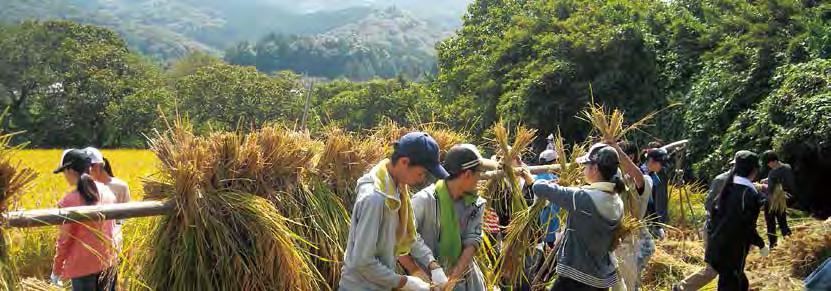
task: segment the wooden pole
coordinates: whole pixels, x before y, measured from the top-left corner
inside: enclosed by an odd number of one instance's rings
[[[89,221],[94,220],[104,220],[121,219],[162,215],[170,212],[173,208],[174,203],[171,201],[144,201],[140,202],[134,202],[104,205],[87,206],[60,208],[32,210],[11,212],[4,215],[5,223],[5,227],[15,227],[19,228],[47,226]]]
[[[559,163],[554,165],[550,165],[532,166],[527,167],[531,174],[550,173],[560,172],[560,167]],[[479,180],[487,180],[500,178],[504,176],[504,170],[496,170],[492,171],[487,171],[479,175]],[[516,172],[521,172],[523,168],[521,167],[517,167],[513,169]]]

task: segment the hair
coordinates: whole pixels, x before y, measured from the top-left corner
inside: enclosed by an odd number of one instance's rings
[[[742,177],[749,177],[751,173],[752,174],[754,170],[758,170],[758,165],[743,164],[737,163],[734,166],[733,170],[733,174]]]
[[[444,180],[454,180],[457,178],[458,178],[468,171],[477,171],[477,168],[472,168],[470,169],[460,170],[460,171],[453,173],[449,173],[449,176]]]
[[[618,173],[618,164],[610,164],[606,165],[596,164],[598,170],[603,180],[611,182],[615,184],[614,189],[615,192],[618,193],[625,191],[625,185],[623,180]]]
[[[649,148],[659,148],[663,146],[663,144],[661,142],[657,141],[651,141],[653,142],[649,142],[648,145]]]
[[[410,161],[409,166],[411,167],[418,166],[427,167],[426,163],[424,163],[413,158],[400,153],[396,151],[392,154],[390,159],[393,165],[397,164],[398,161],[402,158],[408,158]]]
[[[729,170],[727,179],[720,190],[718,191],[717,196],[714,200],[714,204],[713,206],[715,211],[718,211],[720,207],[724,202],[725,196],[726,198],[725,191],[733,184],[734,177],[738,176],[743,177],[748,177],[753,171],[758,169],[758,165],[741,165],[737,163]]]
[[[115,177],[115,175],[113,173],[110,161],[106,158],[103,158],[104,163],[103,168],[106,173],[111,177]]]
[[[98,202],[99,198],[99,193],[97,187],[93,178],[89,175],[89,171],[91,164],[89,159],[87,159],[80,163],[74,163],[70,165],[67,169],[71,169],[81,175],[80,176],[76,186],[76,189],[87,205],[92,205]]]
[[[87,173],[82,173],[77,184],[77,190],[86,203],[88,205],[92,205],[98,202],[99,198],[99,193],[97,187],[93,178]]]
[[[771,150],[766,150],[768,151],[763,152],[760,159],[766,163],[774,162],[775,161],[779,161],[778,155],[777,155],[775,151]]]

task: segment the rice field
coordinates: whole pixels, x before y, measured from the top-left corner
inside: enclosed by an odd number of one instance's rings
[[[14,159],[19,160],[25,166],[34,169],[38,175],[28,190],[15,201],[11,202],[10,211],[29,209],[54,208],[64,193],[70,188],[61,175],[51,173],[58,165],[62,150],[23,150],[16,153]],[[52,259],[54,255],[57,226],[33,228],[10,229],[7,234],[10,239],[10,257],[13,264],[16,268],[20,278],[30,278],[47,279],[51,271]],[[158,160],[152,152],[147,150],[102,150],[103,154],[110,160],[115,175],[130,185],[131,195],[134,200],[140,200],[143,195],[143,190],[141,186],[141,178],[154,173],[157,169]],[[129,247],[142,238],[147,228],[152,223],[153,218],[130,219],[124,229],[125,241],[125,247],[123,256],[129,256],[134,250]],[[129,280],[130,272],[121,272],[125,279]],[[125,260],[121,270],[126,271],[129,266]]]

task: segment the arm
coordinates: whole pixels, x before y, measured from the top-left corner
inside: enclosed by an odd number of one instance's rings
[[[570,211],[575,211],[577,206],[575,201],[575,197],[579,189],[566,187],[544,181],[536,181],[533,186],[533,191],[537,196],[548,200]]]
[[[451,280],[461,278],[465,276],[476,253],[482,242],[482,227],[485,208],[485,203],[481,203],[473,217],[469,221],[465,230],[462,235],[463,251],[456,265],[452,271],[450,276]]]
[[[398,257],[398,261],[401,265],[404,270],[409,274],[420,278],[426,282],[430,282],[430,277],[421,267],[417,265],[415,259],[410,255],[403,255]]]
[[[423,266],[428,266],[431,262],[435,261],[435,258],[431,251],[424,241],[420,234],[423,230],[422,226],[428,214],[427,210],[430,206],[435,205],[436,201],[432,198],[433,192],[420,192],[412,197],[412,205],[415,222],[414,224],[417,228],[416,239],[411,248],[410,253],[410,257]],[[413,271],[422,269],[417,265],[412,266],[418,269],[406,269],[412,274]]]
[[[469,267],[477,251],[477,246],[469,245],[465,246],[459,260],[453,270],[450,277],[451,282],[455,279],[463,278],[469,270]]]
[[[608,144],[610,144],[617,152],[619,157],[623,157],[620,160],[620,165],[623,171],[631,177],[634,181],[639,193],[641,193],[644,186],[644,179],[639,167],[628,157],[616,142],[612,142]]]
[[[377,247],[378,235],[380,227],[380,219],[386,206],[382,200],[365,199],[356,203],[354,215],[352,222],[355,224],[355,236],[365,243],[354,243],[352,254],[354,261],[355,270],[364,278],[374,283],[391,289],[403,286],[406,282],[406,278],[395,273],[395,271],[381,263],[375,255],[378,251]]]

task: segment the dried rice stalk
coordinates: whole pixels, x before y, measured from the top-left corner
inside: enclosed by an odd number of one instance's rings
[[[770,209],[772,213],[784,213],[787,209],[787,199],[792,196],[784,190],[781,183],[772,189],[772,193],[770,201],[769,200],[770,205]]]
[[[61,291],[65,289],[53,285],[48,282],[35,278],[30,277],[20,281],[20,290],[25,291]]]

